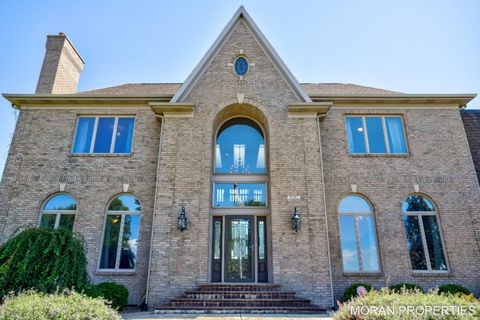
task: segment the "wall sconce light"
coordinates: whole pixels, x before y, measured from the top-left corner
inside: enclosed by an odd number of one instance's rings
[[[294,207],[294,213],[293,213],[291,218],[292,222],[292,229],[293,229],[297,232],[301,227],[301,218],[299,213],[297,213],[297,209],[298,208]]]
[[[182,232],[187,229],[187,219],[185,209],[185,207],[182,207],[181,212],[178,218],[177,228]]]

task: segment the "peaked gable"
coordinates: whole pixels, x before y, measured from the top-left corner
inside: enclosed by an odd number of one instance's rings
[[[183,102],[195,85],[198,80],[204,73],[211,62],[221,49],[227,40],[238,25],[242,20],[247,27],[258,42],[261,48],[270,59],[287,84],[300,101],[305,102],[311,102],[310,98],[305,92],[297,80],[293,75],[268,41],[251,18],[242,5],[237,11],[210,48],[173,97],[171,102]]]

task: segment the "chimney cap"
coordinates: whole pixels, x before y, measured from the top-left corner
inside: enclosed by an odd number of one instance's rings
[[[63,32],[59,32],[58,35],[61,36],[65,36],[67,35]]]

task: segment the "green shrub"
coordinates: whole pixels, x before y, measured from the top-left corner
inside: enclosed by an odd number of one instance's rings
[[[74,287],[75,291],[76,291],[85,295],[89,297],[95,298],[99,297],[103,297],[102,292],[98,286],[93,284],[87,284],[75,289]]]
[[[87,262],[84,251],[83,243],[73,235],[71,231],[61,228],[57,230],[42,228],[29,228],[15,235],[0,248],[0,297],[10,292],[18,292],[22,290],[33,289],[43,292],[50,293],[58,289],[69,288],[78,288],[88,284],[89,280],[86,270]]]
[[[388,288],[391,290],[395,292],[400,293],[403,291],[401,290],[413,291],[418,290],[423,292],[423,289],[419,286],[415,284],[407,283],[400,283],[398,284],[392,285]]]
[[[460,296],[450,295],[439,295],[435,290],[428,293],[423,293],[419,291],[408,291],[400,293],[388,290],[384,288],[380,291],[372,290],[367,295],[353,299],[339,305],[339,310],[333,315],[333,319],[338,320],[377,320],[381,319],[390,320],[398,320],[413,319],[418,320],[445,319],[478,319],[480,314],[480,302],[477,300],[473,301],[469,301]]]
[[[15,296],[7,296],[4,302],[0,307],[0,320],[11,320],[15,319],[30,320],[49,320],[86,319],[109,320],[121,320],[120,316],[113,309],[106,305],[104,300],[100,298],[92,298],[73,292],[56,293],[52,294],[37,293],[32,291],[27,291]]]
[[[344,294],[344,301],[347,301],[359,295],[357,293],[357,288],[361,286],[363,286],[367,291],[371,291],[372,290],[372,286],[368,284],[362,283],[354,283],[345,289]]]
[[[111,304],[114,309],[119,310],[123,309],[127,305],[128,301],[128,289],[123,285],[111,282],[99,283],[98,287],[101,291],[102,295],[107,301],[111,301]]]
[[[438,291],[439,293],[456,295],[457,294],[470,295],[471,293],[468,289],[460,285],[454,284],[446,284],[441,286],[440,286]]]

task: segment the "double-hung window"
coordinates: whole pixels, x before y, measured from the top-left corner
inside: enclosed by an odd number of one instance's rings
[[[350,115],[346,117],[346,124],[348,140],[348,145],[350,154],[408,154],[407,146],[402,117],[400,116],[354,116]]]
[[[72,149],[72,154],[127,154],[131,152],[135,118],[131,116],[82,116],[78,117],[74,141]]]

